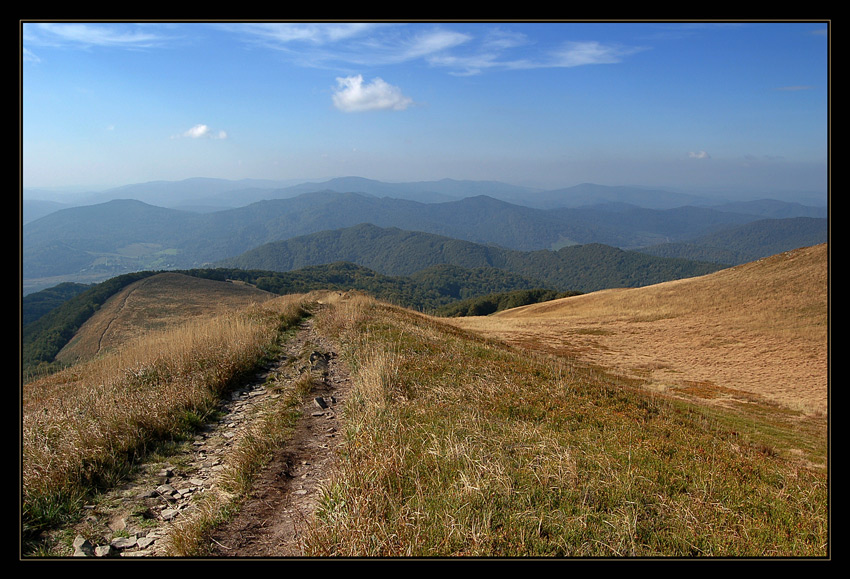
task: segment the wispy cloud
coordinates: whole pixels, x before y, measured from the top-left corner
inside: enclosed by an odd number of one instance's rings
[[[277,23],[229,24],[226,29],[249,43],[280,51],[291,56],[296,63],[313,66],[375,66],[420,61],[430,66],[444,68],[453,74],[479,74],[486,70],[584,66],[619,62],[643,48],[614,45],[598,41],[569,42],[547,50],[521,32],[497,26],[466,26],[459,28],[438,24],[430,25],[347,23],[327,24]],[[533,46],[538,52],[529,52]]]
[[[199,139],[203,138],[210,139],[227,139],[227,134],[224,130],[215,131],[205,124],[198,124],[176,136],[173,138],[184,138]]]
[[[521,47],[525,44],[518,36],[510,40],[506,37],[500,42],[482,42],[479,50],[465,56],[458,56],[446,53],[436,56],[429,61],[432,65],[445,67],[453,70],[455,74],[478,74],[486,70],[522,70],[552,68],[569,68],[583,66],[618,63],[623,61],[626,57],[646,49],[641,47],[627,47],[595,41],[579,42],[567,42],[556,48],[522,56],[514,56],[512,49]]]
[[[165,38],[152,27],[142,24],[92,23],[23,23],[23,41],[29,47],[34,46],[113,47],[136,48],[145,48],[155,46],[163,42]]]
[[[40,62],[40,58],[29,49],[24,47],[22,50],[22,57],[24,61],[36,63]]]
[[[610,44],[606,44],[595,41],[587,42],[567,42],[560,49],[553,53],[553,57],[550,61],[542,63],[546,66],[563,67],[571,67],[601,64],[611,64],[621,62],[623,58],[643,49],[632,47],[626,47]]]
[[[413,60],[421,58],[428,58],[432,56],[462,45],[470,41],[472,38],[469,34],[447,30],[435,29],[422,32],[415,35],[411,38],[402,42],[402,50],[398,56],[403,60]]]
[[[566,42],[559,46],[551,49],[539,49],[535,52],[529,52],[528,46],[534,44],[523,35],[501,31],[495,34],[490,34],[473,44],[473,49],[464,55],[444,51],[431,57],[428,61],[431,65],[444,67],[456,74],[478,74],[486,70],[513,70],[555,68],[569,68],[583,66],[619,63],[629,56],[645,49],[641,47],[630,47],[596,41],[576,42]]]
[[[305,43],[320,46],[349,40],[375,28],[375,24],[363,23],[291,23],[262,22],[258,23],[223,24],[219,27],[270,48],[285,48],[294,43]]]
[[[404,95],[400,89],[387,83],[380,78],[376,78],[370,83],[364,84],[362,75],[337,78],[337,89],[333,96],[334,105],[340,110],[346,112],[359,112],[377,110],[403,110],[412,104],[413,100]]]
[[[341,70],[421,61],[426,66],[443,68],[452,74],[461,75],[479,74],[488,70],[511,70],[533,68],[557,68],[616,63],[642,49],[598,41],[568,42],[555,46],[548,45],[511,26],[482,24],[468,25],[351,22],[345,23],[255,22],[251,23],[194,23],[182,24],[107,22],[82,23],[70,22],[31,22],[23,24],[23,37],[27,56],[35,57],[32,47],[75,47],[148,48],[171,45],[174,41],[195,36],[203,29],[214,29],[247,45],[280,52],[297,65],[334,68]]]
[[[699,151],[697,152],[689,152],[688,157],[694,159],[709,159],[712,157],[705,151]]]
[[[406,24],[368,23],[239,23],[220,26],[247,44],[277,51],[288,56],[293,63],[303,66],[337,68],[380,66],[428,59],[432,55],[451,49],[468,41],[470,36],[461,32],[438,27],[412,27]]]

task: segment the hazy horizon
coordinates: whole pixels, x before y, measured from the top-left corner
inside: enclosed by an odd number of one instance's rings
[[[21,178],[25,189],[77,188],[93,191],[137,183],[197,178],[322,181],[337,177],[358,176],[379,181],[488,180],[551,190],[587,183],[647,187],[684,192],[711,191],[751,195],[828,194],[828,22],[558,22],[505,22],[350,23],[216,22],[169,23],[21,22]]]
[[[664,192],[700,197],[718,202],[737,201],[752,201],[766,199],[772,199],[820,207],[829,206],[829,197],[826,191],[806,191],[792,190],[788,191],[755,189],[748,191],[710,187],[678,188],[652,185],[624,184],[609,184],[584,182],[549,188],[540,187],[519,183],[509,183],[505,181],[481,180],[527,188],[538,192],[565,190],[586,184]],[[206,177],[190,177],[185,179],[171,180],[153,180],[144,182],[94,187],[79,186],[34,188],[24,187],[21,192],[21,201],[48,201],[72,205],[80,203],[87,204],[89,198],[98,199],[98,196],[114,191],[118,194],[123,188],[158,183],[178,183],[200,179],[219,179]],[[278,183],[281,189],[308,183],[325,183],[336,179],[357,178],[377,181],[387,184],[407,184],[419,182],[437,182],[442,179],[415,181],[384,181],[353,175],[325,178],[283,179],[254,179],[249,177],[238,179],[220,179],[234,183],[242,181],[266,181]],[[104,202],[101,198],[96,202]],[[468,182],[474,183],[475,179]],[[480,194],[476,192],[470,195]]]

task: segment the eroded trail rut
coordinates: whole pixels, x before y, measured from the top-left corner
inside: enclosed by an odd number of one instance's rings
[[[303,532],[314,514],[322,483],[328,479],[340,433],[341,412],[350,388],[349,373],[330,342],[315,331],[312,318],[302,322],[294,335],[283,344],[281,354],[254,377],[240,386],[221,402],[217,419],[201,428],[193,439],[182,444],[165,458],[139,464],[125,482],[86,507],[87,515],[70,529],[77,534],[73,556],[92,557],[173,557],[170,547],[185,521],[192,521],[197,509],[198,499],[207,493],[217,493],[230,458],[248,433],[293,394],[301,391],[297,386],[308,378],[312,389],[300,401],[301,411],[291,436],[275,450],[270,461],[255,477],[247,496],[239,497],[239,512],[227,523],[213,531],[208,551],[202,556],[223,557],[295,557],[303,555]]]
[[[339,423],[340,413],[350,387],[350,379],[347,369],[339,360],[331,344],[315,332],[310,321],[303,323],[297,336],[287,346],[288,355],[304,357],[304,352],[309,350],[308,367],[294,367],[295,373],[310,372],[313,378],[313,389],[303,402],[302,415],[296,426],[292,436],[275,454],[271,461],[255,481],[251,495],[247,497],[235,518],[212,533],[212,555],[224,557],[290,557],[303,555],[302,545],[303,533],[314,513],[321,484],[328,479],[334,458],[334,449],[339,440]],[[296,374],[289,379],[298,379]]]

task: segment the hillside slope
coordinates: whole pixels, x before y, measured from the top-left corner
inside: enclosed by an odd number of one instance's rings
[[[229,305],[241,305],[246,300],[265,300],[271,295],[297,294],[326,289],[344,291],[359,290],[385,301],[422,311],[434,311],[453,302],[507,291],[528,290],[539,287],[539,282],[496,268],[469,269],[448,265],[439,265],[424,269],[409,277],[387,276],[345,261],[285,272],[233,269],[200,269],[172,272],[168,275],[153,271],[126,274],[86,288],[82,293],[63,300],[56,299],[57,291],[45,290],[32,294],[34,300],[23,300],[23,318],[39,318],[22,327],[22,374],[29,377],[32,372],[43,372],[74,357],[69,351],[80,347],[79,342],[90,344],[82,348],[90,355],[98,348],[84,334],[75,335],[97,312],[99,321],[89,323],[102,328],[112,323],[107,313],[116,309],[106,304],[126,303],[115,295],[133,293],[131,304],[149,302],[157,307],[146,314],[137,314],[140,323],[153,327],[162,322],[187,316],[218,311]],[[35,311],[37,306],[50,297],[49,311]],[[152,276],[156,277],[155,282],[138,283]],[[64,354],[59,356],[60,351],[73,341]],[[138,292],[141,286],[152,291]],[[162,280],[173,280],[168,285]]]
[[[339,261],[348,261],[394,276],[408,275],[436,265],[451,265],[466,268],[496,268],[539,281],[541,286],[569,291],[590,291],[613,287],[633,287],[707,273],[723,267],[715,264],[651,256],[600,244],[592,244],[564,247],[558,250],[518,251],[490,245],[479,244],[424,232],[379,227],[364,223],[354,227],[325,231],[262,245],[236,257],[218,262],[219,267],[283,271]]]
[[[828,242],[829,232],[829,222],[826,218],[796,217],[777,219],[763,219],[741,225],[725,227],[716,232],[696,237],[685,242],[663,244],[641,248],[637,250],[652,255],[663,257],[673,257],[738,265],[799,247],[817,245]]]
[[[513,204],[482,195],[441,203],[422,203],[403,199],[381,198],[360,194],[318,191],[291,198],[262,201],[234,209],[203,213],[167,209],[128,199],[114,200],[98,205],[75,207],[55,212],[25,224],[22,231],[24,291],[39,290],[62,281],[95,282],[131,271],[201,267],[208,263],[237,255],[263,244],[326,230],[346,228],[363,223],[435,234],[481,244],[493,244],[519,251],[561,248],[568,245],[598,243],[625,248],[680,241],[758,219],[754,214],[725,212],[705,207],[652,210],[621,204],[574,209],[544,210]]]
[[[142,333],[178,325],[191,318],[216,315],[233,308],[243,307],[253,303],[260,303],[277,296],[247,285],[208,280],[175,273],[160,273],[133,283],[111,297],[87,320],[71,340],[56,356],[58,361],[67,363],[77,359],[87,359],[105,350],[118,346]]]
[[[193,330],[153,333],[124,350],[30,384],[24,406],[24,496],[32,530],[57,522],[38,507],[78,489],[82,498],[74,504],[81,531],[104,544],[119,538],[123,556],[144,556],[138,537],[179,556],[443,557],[824,557],[830,554],[828,473],[824,463],[826,440],[819,431],[799,434],[755,404],[744,421],[732,413],[652,394],[608,372],[564,356],[541,355],[462,331],[443,320],[377,301],[356,292],[323,292],[270,300],[258,308],[234,309]],[[164,433],[183,455],[153,452],[135,485],[125,485],[128,463]],[[104,463],[115,493],[101,498],[75,472],[85,471]],[[285,535],[265,533],[286,517],[297,519],[298,552],[286,551]],[[807,446],[808,455],[788,458],[788,443]],[[176,502],[193,504],[202,492],[204,509],[174,509]],[[298,469],[333,459],[326,472]],[[298,438],[305,420],[313,438]],[[792,433],[774,447],[777,430]],[[294,435],[291,409],[301,414]],[[247,400],[257,400],[254,411],[246,411]],[[145,317],[136,319],[137,329],[145,330]],[[211,531],[209,521],[226,523]],[[156,302],[144,308],[156,315]],[[161,486],[164,477],[176,492]]]
[[[665,391],[686,390],[711,399],[727,401],[754,396],[816,415],[826,414],[828,397],[828,246],[824,244],[791,251],[700,277],[674,281],[637,289],[609,290],[508,310],[487,317],[455,319],[453,324],[528,347],[579,357],[645,382],[650,387]]]

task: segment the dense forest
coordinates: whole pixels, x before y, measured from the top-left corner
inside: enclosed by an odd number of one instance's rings
[[[614,287],[636,287],[674,279],[706,274],[723,268],[718,264],[673,258],[662,258],[600,244],[573,245],[556,250],[518,251],[492,245],[479,244],[433,234],[363,224],[339,230],[326,231],[262,245],[239,256],[218,262],[217,266],[228,268],[253,269],[284,272],[308,266],[343,261],[355,263],[389,276],[410,276],[427,268],[439,265],[452,265],[468,269],[483,268],[497,268],[537,282],[533,286],[560,290],[585,292]]]
[[[91,285],[68,282],[64,282],[50,288],[22,297],[22,309],[21,326],[25,327],[61,305],[73,297],[91,288]]]
[[[517,290],[509,292],[491,294],[486,296],[464,300],[438,308],[436,313],[441,316],[450,317],[475,316],[485,316],[499,311],[576,295],[581,295],[581,292],[562,292],[537,288],[528,290]]]
[[[330,264],[306,267],[293,271],[279,272],[264,270],[248,270],[229,268],[186,270],[187,274],[210,279],[243,281],[263,290],[278,294],[301,293],[317,289],[325,289],[345,291],[351,289],[363,291],[381,300],[426,312],[434,312],[439,308],[455,301],[518,289],[531,289],[539,286],[536,281],[494,268],[477,268],[471,269],[445,265],[430,267],[409,276],[387,276],[366,267],[347,262],[336,262]]]

